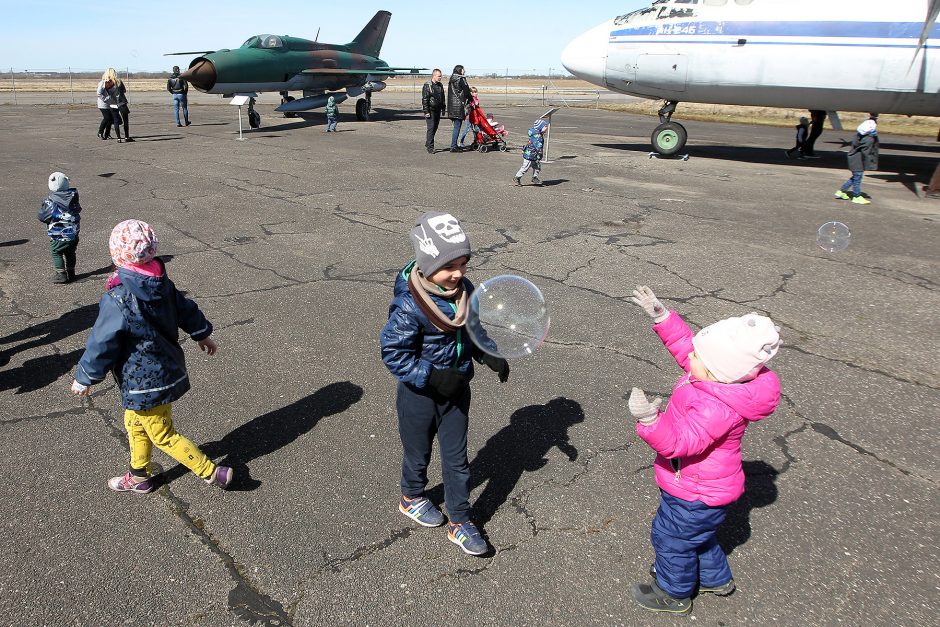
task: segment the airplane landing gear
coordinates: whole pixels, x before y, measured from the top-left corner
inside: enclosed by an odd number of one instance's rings
[[[281,98],[281,104],[285,104],[295,100],[295,98],[291,96],[286,92],[280,92]],[[293,118],[297,117],[296,112],[284,112],[283,114],[285,118]]]
[[[356,105],[356,116],[358,121],[368,121],[369,119],[371,108],[371,91],[364,91],[364,97],[357,100]]]
[[[658,112],[661,123],[655,128],[651,135],[651,141],[654,151],[664,156],[671,156],[682,150],[685,146],[687,141],[687,131],[681,124],[671,122],[671,117],[678,105],[678,101],[666,101],[664,105]]]
[[[256,100],[255,98],[250,98],[248,104],[248,120],[250,128],[255,129],[260,128],[261,122],[261,118],[259,113],[255,111],[254,107]]]

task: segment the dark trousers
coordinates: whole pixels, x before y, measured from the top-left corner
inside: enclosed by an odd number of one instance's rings
[[[811,110],[811,124],[809,134],[803,145],[803,155],[815,156],[814,146],[817,139],[822,134],[826,117],[826,112],[822,110]]]
[[[662,491],[660,505],[652,524],[651,539],[656,555],[655,563],[657,584],[674,598],[688,598],[699,584],[705,587],[719,587],[728,583],[733,577],[725,555],[714,534],[725,518],[727,506],[713,507],[698,501],[686,501]]]
[[[78,243],[78,238],[70,241],[50,239],[50,250],[54,269],[59,270],[68,270],[70,274],[74,274],[76,262],[76,251]]]
[[[426,138],[425,145],[427,149],[434,150],[434,137],[440,123],[441,115],[441,110],[432,110],[430,117],[425,118],[427,127]]]
[[[130,137],[129,128],[129,108],[125,103],[119,106],[118,111],[120,115],[120,119],[123,121],[123,125],[125,137]]]
[[[109,126],[113,126],[115,133],[118,138],[121,138],[120,127],[120,117],[117,109],[105,108],[107,109],[98,109],[102,116],[102,120],[99,125],[98,134],[106,137],[110,135],[110,131]]]
[[[403,453],[401,487],[402,494],[409,498],[423,496],[427,483],[427,469],[431,456],[433,441],[436,434],[439,444],[446,505],[451,522],[460,523],[469,521],[469,488],[470,476],[467,455],[468,414],[471,396],[469,385],[459,399],[451,401],[427,394],[423,394],[404,384],[398,382],[396,403]]]

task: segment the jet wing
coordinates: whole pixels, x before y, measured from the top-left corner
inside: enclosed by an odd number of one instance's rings
[[[210,54],[216,51],[191,51],[189,52],[184,52],[164,53],[163,57],[164,56],[187,55],[199,55]]]
[[[365,75],[408,75],[419,74],[420,70],[427,68],[395,68],[385,67],[383,68],[377,68],[366,70],[334,68],[314,68],[302,70],[300,73],[310,75],[319,75],[323,76],[356,74]]]

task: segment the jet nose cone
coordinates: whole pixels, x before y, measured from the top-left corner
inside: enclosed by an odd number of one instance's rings
[[[182,73],[180,77],[187,81],[200,91],[207,92],[215,85],[217,78],[215,67],[213,63],[207,59],[200,57],[191,62],[189,69]]]
[[[604,85],[604,80],[608,46],[610,34],[610,22],[605,23],[586,32],[571,41],[562,52],[562,63],[567,70],[577,77],[595,84]]]

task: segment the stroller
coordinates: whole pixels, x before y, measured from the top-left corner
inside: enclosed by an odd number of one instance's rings
[[[475,131],[471,149],[475,149],[482,153],[495,149],[505,152],[507,148],[505,137],[508,133],[504,126],[496,121],[491,115],[486,115],[480,106],[476,105],[471,108],[468,119]]]

